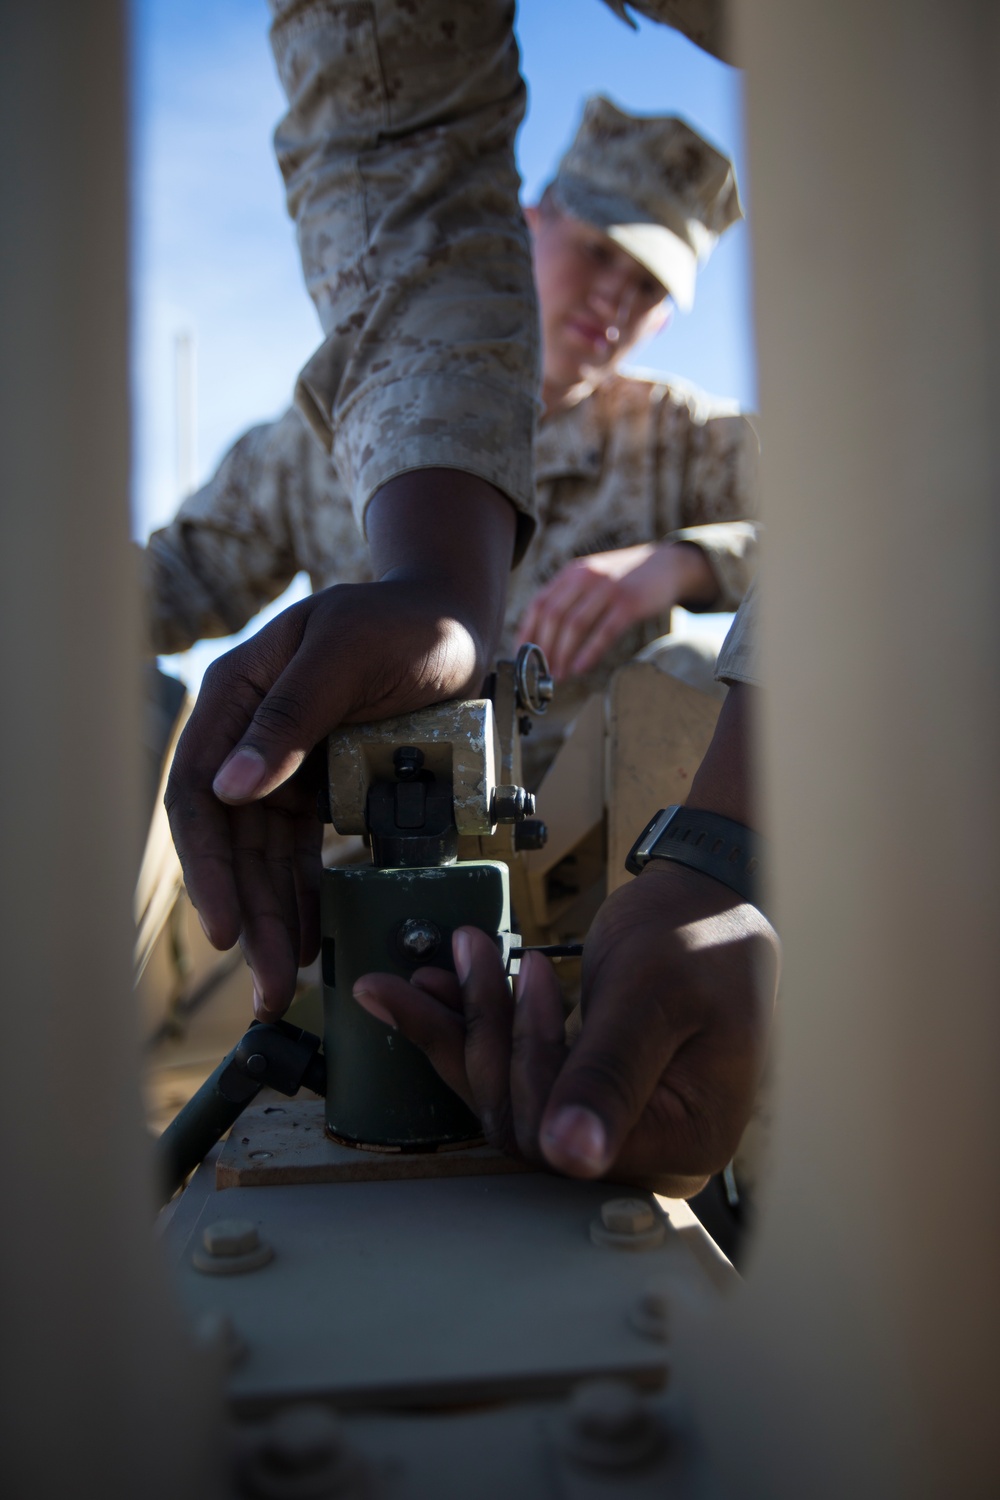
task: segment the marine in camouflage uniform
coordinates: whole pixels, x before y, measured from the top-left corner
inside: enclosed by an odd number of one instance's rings
[[[514,651],[520,621],[536,592],[574,558],[662,539],[697,544],[710,567],[716,591],[702,607],[734,610],[746,590],[754,566],[757,440],[749,423],[733,403],[715,401],[681,384],[620,374],[613,357],[541,421],[536,447],[533,507],[539,528],[511,579],[501,651]],[[146,561],[152,644],[161,653],[183,650],[199,638],[236,632],[300,570],[308,572],[314,589],[371,578],[366,547],[352,511],[349,488],[293,407],[279,422],[252,430],[234,447],[208,485],[185,502],[174,521],[150,539]],[[589,101],[579,132],[546,196],[564,213],[598,228],[642,265],[644,256],[681,306],[690,306],[698,255],[660,226],[684,220],[704,257],[711,240],[740,215],[732,164],[681,121],[663,117],[635,118],[599,98]],[[670,627],[669,608],[626,629],[594,669],[561,684],[554,710],[528,749],[528,773],[536,783],[586,696],[605,687],[613,670]],[[660,236],[651,243],[622,242],[614,220],[646,213]]]

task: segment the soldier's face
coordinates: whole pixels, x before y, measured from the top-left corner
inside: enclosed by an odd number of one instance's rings
[[[650,272],[597,228],[555,209],[528,208],[525,213],[533,235],[535,275],[539,298],[543,341],[544,378],[549,383],[568,386],[614,366],[641,341],[659,330],[670,317],[666,289]]]

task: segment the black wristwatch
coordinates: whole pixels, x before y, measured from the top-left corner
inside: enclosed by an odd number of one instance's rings
[[[640,874],[651,858],[673,860],[705,873],[734,890],[748,902],[762,909],[758,897],[760,865],[765,851],[765,840],[743,825],[714,813],[675,805],[657,812],[637,839],[626,860],[626,869],[633,875]]]

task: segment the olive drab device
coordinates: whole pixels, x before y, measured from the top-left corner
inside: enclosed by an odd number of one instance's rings
[[[545,828],[534,816],[534,797],[520,785],[520,740],[550,701],[554,689],[544,655],[536,645],[523,645],[514,661],[499,661],[480,699],[451,701],[392,719],[341,728],[328,740],[328,816],[339,833],[366,835],[372,863],[324,870],[321,888],[322,965],[324,1034],[321,1039],[286,1023],[255,1023],[162,1135],[158,1145],[162,1191],[169,1197],[265,1085],[291,1097],[303,1086],[326,1096],[326,1132],[340,1143],[369,1150],[427,1152],[471,1142],[482,1136],[478,1120],[437,1074],[424,1054],[395,1030],[372,1017],[352,1000],[353,983],[366,972],[389,972],[408,978],[423,964],[452,969],[451,935],[461,925],[476,926],[495,937],[508,973],[516,973],[522,947],[511,925],[510,871],[520,850],[544,844]]]
[[[479,1121],[437,1075],[426,1056],[391,1027],[368,1014],[352,998],[353,983],[366,972],[389,972],[408,978],[423,964],[452,969],[451,936],[456,927],[469,924],[494,935],[507,961],[517,940],[512,932],[508,866],[499,859],[458,859],[459,837],[491,839],[500,825],[518,825],[534,813],[534,798],[515,782],[504,782],[494,699],[447,703],[387,721],[343,728],[329,738],[330,815],[339,834],[365,833],[370,841],[372,865],[326,869],[322,875],[321,900],[324,1048],[327,1059],[326,1120],[328,1133],[341,1141],[376,1148],[428,1151],[480,1137]],[[552,684],[536,647],[525,647],[515,671],[534,666],[535,693],[515,691],[519,713],[544,712]]]

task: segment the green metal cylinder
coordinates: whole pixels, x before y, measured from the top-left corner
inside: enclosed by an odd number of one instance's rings
[[[352,999],[354,981],[367,972],[388,972],[407,978],[425,963],[452,971],[451,936],[456,927],[471,925],[497,936],[510,928],[508,867],[495,861],[470,861],[457,864],[403,869],[360,866],[324,870],[321,889],[324,1040],[327,1068],[326,1121],[330,1133],[349,1142],[383,1149],[428,1150],[473,1139],[482,1134],[479,1122],[458,1096],[444,1084],[424,1054],[397,1031],[375,1019]],[[420,953],[411,951],[413,932],[420,934]]]

